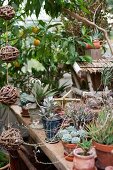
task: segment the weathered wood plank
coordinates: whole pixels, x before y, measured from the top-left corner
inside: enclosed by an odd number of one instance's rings
[[[44,130],[38,130],[30,128],[29,123],[30,125],[30,118],[23,118],[20,113],[21,112],[21,108],[19,106],[15,105],[13,105],[12,107],[11,105],[12,111],[13,109],[15,116],[16,114],[17,120],[21,123],[22,123],[27,126],[28,126],[28,128],[30,135],[37,144],[38,146],[38,143],[40,147],[47,156],[55,166],[58,170],[72,170],[73,163],[65,160],[64,156],[64,152],[63,147],[61,142],[59,142],[55,144],[49,144],[45,142],[45,134]]]

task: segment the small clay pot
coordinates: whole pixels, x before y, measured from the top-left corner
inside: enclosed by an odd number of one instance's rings
[[[99,49],[101,46],[100,41],[98,39],[93,41],[93,46],[91,46],[91,45],[86,43],[86,49]]]
[[[78,148],[74,150],[73,153],[74,154],[73,165],[74,168],[72,169],[77,170],[95,170],[95,152],[94,154],[93,150],[89,152],[90,153],[86,156],[82,155],[83,154],[83,150],[80,148]]]
[[[69,161],[73,161],[74,155],[73,156],[73,151],[76,147],[77,149],[77,144],[66,143],[62,141],[62,142],[64,149],[64,155],[65,159]]]
[[[22,117],[30,117],[29,112],[30,111],[26,108],[23,108],[22,106],[22,112],[21,113]]]

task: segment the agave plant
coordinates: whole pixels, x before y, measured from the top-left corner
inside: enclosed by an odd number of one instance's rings
[[[35,97],[36,101],[39,105],[43,105],[42,104],[44,100],[44,98],[51,96],[54,96],[56,93],[57,92],[53,89],[49,89],[49,86],[45,86],[40,82],[35,82],[33,88],[32,89],[32,93]]]

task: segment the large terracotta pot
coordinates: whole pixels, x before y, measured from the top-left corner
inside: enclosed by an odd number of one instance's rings
[[[86,156],[82,155],[83,151],[81,148],[78,148],[73,151],[74,156],[73,163],[73,170],[95,170],[95,152],[94,154],[93,150],[88,153],[90,154]]]
[[[62,142],[64,149],[64,155],[65,159],[69,161],[73,161],[74,155],[73,156],[73,151],[76,147],[77,149],[77,144],[66,143],[62,141]]]
[[[97,167],[99,167],[101,169],[105,169],[105,167],[109,166],[113,166],[113,145],[106,145],[95,142],[93,142],[93,145],[95,148],[97,156]]]
[[[91,46],[91,45],[86,43],[86,49],[98,49],[102,46],[101,45],[99,40],[94,40],[93,42],[93,46]]]

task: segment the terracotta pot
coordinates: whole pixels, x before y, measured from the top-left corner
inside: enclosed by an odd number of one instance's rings
[[[10,166],[9,162],[8,164],[3,167],[0,168],[0,170],[8,170]]]
[[[102,46],[101,45],[99,40],[94,40],[93,42],[93,46],[91,46],[91,45],[86,43],[86,49],[98,49]]]
[[[27,108],[23,108],[22,106],[22,112],[21,113],[22,117],[30,117],[29,114],[29,112]]]
[[[83,151],[81,148],[78,148],[73,151],[74,156],[73,163],[73,169],[76,170],[95,170],[95,152],[94,154],[93,150],[89,152],[89,155],[88,156],[84,156],[82,155]]]
[[[97,156],[97,166],[101,169],[105,169],[105,167],[109,166],[113,166],[113,145],[106,145],[95,142],[93,142],[93,145],[95,148]]]
[[[71,144],[63,142],[62,142],[64,149],[64,155],[65,159],[69,161],[73,161],[74,155],[73,156],[73,151],[76,147],[77,149],[77,144]]]

